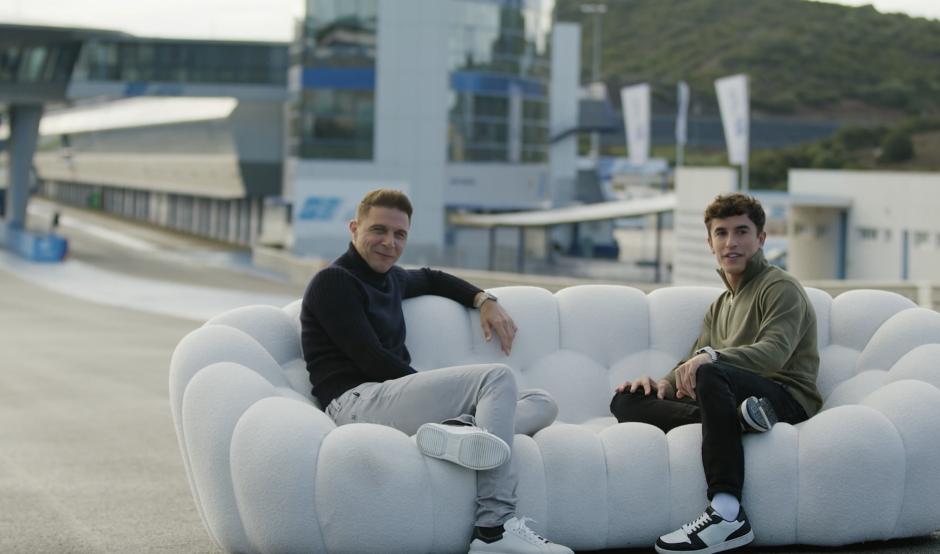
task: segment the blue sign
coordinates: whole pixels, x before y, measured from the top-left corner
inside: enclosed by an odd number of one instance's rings
[[[327,197],[314,196],[306,198],[300,211],[297,217],[301,220],[315,220],[328,221],[333,220],[338,209],[342,203],[342,198],[334,196]]]

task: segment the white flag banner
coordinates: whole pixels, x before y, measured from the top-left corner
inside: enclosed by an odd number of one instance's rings
[[[621,98],[623,110],[625,130],[630,163],[637,166],[643,165],[649,160],[650,148],[650,87],[648,83],[621,88]]]
[[[748,84],[747,76],[743,74],[720,78],[714,82],[718,99],[730,163],[734,165],[747,165],[749,152],[749,107]]]
[[[677,99],[678,109],[676,123],[676,138],[677,144],[682,145],[687,144],[688,111],[690,98],[690,90],[688,84],[683,81],[679,81],[677,88]]]

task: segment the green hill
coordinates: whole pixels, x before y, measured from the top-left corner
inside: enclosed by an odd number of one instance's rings
[[[654,110],[673,111],[676,81],[685,80],[691,85],[694,100],[709,110],[715,107],[714,79],[741,72],[750,75],[752,106],[756,113],[888,122],[900,116],[940,114],[940,22],[900,15],[882,15],[869,6],[857,8],[799,0],[607,0],[608,13],[602,17],[602,77],[613,92],[630,83],[651,82],[654,92]],[[593,16],[580,12],[581,0],[557,0],[557,20],[582,23],[582,69],[586,81],[591,69]]]

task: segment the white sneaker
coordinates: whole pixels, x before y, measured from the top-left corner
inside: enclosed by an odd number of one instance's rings
[[[700,517],[677,530],[660,537],[655,544],[656,551],[661,554],[672,553],[688,553],[709,554],[726,551],[747,545],[754,540],[754,535],[744,509],[740,508],[738,517],[734,520],[730,521],[723,519],[710,505]]]
[[[514,517],[503,523],[504,533],[497,539],[487,543],[477,534],[470,545],[469,554],[574,554],[572,550],[564,546],[550,542],[533,531],[526,525],[527,518],[520,518]]]
[[[511,450],[507,443],[495,435],[479,427],[473,426],[426,423],[420,427],[416,435],[416,443],[423,454],[448,461],[473,470],[486,470],[496,468],[507,462],[511,454]]]

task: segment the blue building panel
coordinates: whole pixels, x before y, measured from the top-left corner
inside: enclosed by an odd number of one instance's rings
[[[470,71],[456,71],[451,74],[451,88],[457,92],[467,92],[478,94],[501,96],[509,96],[512,87],[518,88],[524,97],[543,99],[547,98],[547,88],[545,84],[536,80],[498,74]]]
[[[375,68],[304,68],[302,78],[302,85],[304,89],[364,90],[375,90]]]

